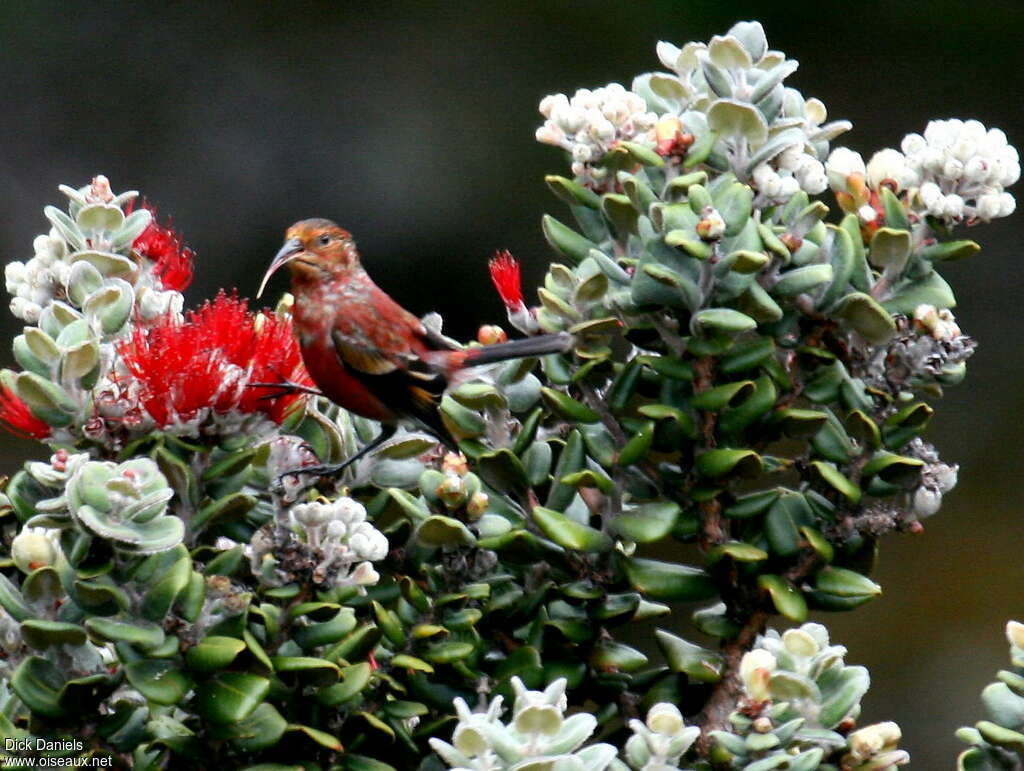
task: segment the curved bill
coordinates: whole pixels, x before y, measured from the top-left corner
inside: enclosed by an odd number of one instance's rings
[[[264,275],[255,298],[260,298],[269,280],[274,273],[284,265],[293,259],[304,250],[300,239],[292,238],[285,241],[281,248],[275,256],[271,264]]]

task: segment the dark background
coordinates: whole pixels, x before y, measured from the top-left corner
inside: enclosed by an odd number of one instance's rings
[[[1024,11],[1018,3],[902,2],[591,2],[177,3],[5,2],[0,3],[0,186],[0,252],[5,260],[31,257],[31,238],[48,228],[41,206],[64,203],[56,184],[83,185],[97,172],[108,174],[116,190],[138,188],[174,220],[198,255],[198,279],[185,296],[194,305],[224,286],[251,295],[287,224],[309,215],[335,218],[354,232],[377,281],[414,311],[439,310],[456,336],[469,337],[481,321],[503,321],[503,312],[488,283],[485,259],[494,248],[511,248],[525,264],[527,286],[536,285],[550,256],[539,229],[541,212],[563,213],[542,182],[543,173],[564,172],[558,151],[533,142],[538,100],[547,93],[600,85],[658,67],[654,42],[705,40],[743,18],[761,19],[772,44],[803,64],[788,83],[825,102],[832,118],[849,118],[856,126],[841,142],[868,154],[924,127],[928,118],[973,117],[1002,128],[1018,146],[1024,145],[1020,79],[1024,70]],[[966,384],[949,392],[930,433],[946,459],[961,463],[961,484],[921,536],[893,536],[884,543],[879,573],[885,596],[853,614],[827,617],[835,640],[850,647],[848,661],[868,665],[875,683],[865,703],[864,722],[897,719],[918,769],[952,768],[959,745],[951,735],[956,726],[982,718],[978,692],[1006,662],[1005,620],[1024,617],[1021,468],[1021,254],[1024,214],[969,233],[986,247],[980,258],[945,269],[959,296],[959,323],[982,343]],[[6,470],[43,449],[4,436],[0,456]],[[5,312],[1,338],[9,339],[19,327]]]

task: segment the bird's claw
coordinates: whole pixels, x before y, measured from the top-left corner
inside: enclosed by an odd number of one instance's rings
[[[348,463],[324,464],[300,467],[288,470],[278,475],[272,483],[271,492],[281,496],[286,490],[285,480],[290,477],[301,483],[302,476],[315,477],[325,477],[334,476],[347,467]]]

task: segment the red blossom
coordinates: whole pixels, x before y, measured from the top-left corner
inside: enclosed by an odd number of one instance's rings
[[[134,250],[154,263],[154,273],[160,281],[164,289],[182,291],[189,286],[193,277],[193,251],[183,245],[180,234],[172,229],[169,222],[165,227],[156,221],[156,209],[145,201],[141,207],[151,212],[153,218],[148,226],[133,243]],[[134,206],[131,202],[126,208],[129,213]]]
[[[10,389],[6,386],[0,384],[0,424],[11,433],[23,438],[45,439],[51,434],[51,427],[32,413],[27,405]]]
[[[517,260],[506,250],[496,252],[489,262],[489,270],[492,281],[506,307],[510,310],[516,310],[524,306],[524,302],[521,287],[520,266]]]
[[[215,299],[188,313],[183,322],[169,315],[149,328],[136,327],[130,337],[117,347],[127,369],[139,384],[139,402],[160,428],[194,419],[205,407],[222,414],[232,411],[247,413],[262,412],[277,423],[281,422],[302,394],[294,392],[263,399],[265,391],[246,387],[251,382],[281,382],[285,380],[305,384],[310,382],[302,364],[300,351],[292,334],[290,321],[271,313],[255,314],[248,310],[247,302],[222,291]]]

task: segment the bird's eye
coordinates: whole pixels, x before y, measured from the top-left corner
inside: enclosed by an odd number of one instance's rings
[[[331,242],[331,236],[328,234],[321,234],[318,239],[319,244],[326,246]]]

